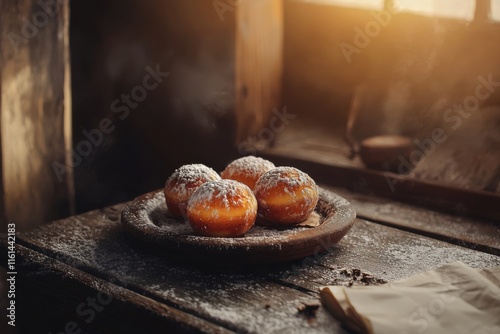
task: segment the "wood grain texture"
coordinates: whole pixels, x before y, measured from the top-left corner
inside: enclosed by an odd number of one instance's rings
[[[73,146],[73,115],[72,92],[71,58],[70,43],[70,6],[68,5],[61,8],[63,23],[63,57],[64,61],[63,108],[63,131],[65,159],[65,165],[74,168],[71,153]],[[70,214],[76,214],[75,193],[74,174],[72,169],[68,169],[63,182],[66,186],[66,197],[67,204]]]
[[[348,199],[355,207],[358,217],[379,223],[435,238],[473,249],[493,254],[500,255],[500,227],[495,221],[476,219],[460,215],[455,215],[424,209],[417,205],[391,201],[391,200],[374,195],[370,190],[370,186],[361,176],[356,182],[358,192],[351,191],[336,187],[326,187]]]
[[[408,176],[414,179],[438,183],[458,188],[479,191],[488,191],[500,195],[500,114],[500,107],[482,108],[471,112],[469,117],[459,124],[456,129],[443,127],[447,138],[443,143],[437,144],[429,140],[430,134],[423,139],[426,143],[420,146],[425,148],[425,154]],[[422,152],[422,148],[417,149]]]
[[[55,161],[63,163],[68,161],[66,153],[71,139],[70,128],[70,99],[68,69],[69,56],[68,52],[69,42],[67,33],[68,27],[68,2],[63,6],[59,5],[49,14],[33,0],[14,1],[10,0],[0,2],[2,17],[0,22],[1,44],[0,62],[1,72],[1,132],[2,172],[5,210],[7,221],[16,223],[18,231],[27,230],[35,226],[70,213],[71,193],[71,170],[66,171],[60,182],[50,165]]]
[[[67,331],[66,327],[69,322],[74,322],[83,333],[131,333],[131,327],[134,333],[152,333],[161,329],[168,332],[207,333],[229,333],[233,332],[221,327],[143,296],[125,288],[103,280],[22,246],[17,246],[19,279],[18,291],[22,291],[16,301],[20,308],[18,311],[21,316],[16,322],[22,333],[62,332]],[[89,312],[89,298],[94,300],[95,304],[94,312]],[[35,315],[29,319],[23,317],[29,314]],[[51,306],[50,310],[46,308],[48,302]]]
[[[203,319],[225,329],[245,333],[284,332],[345,333],[338,322],[320,306],[316,318],[308,320],[296,312],[296,307],[305,302],[318,299],[318,287],[333,284],[347,284],[349,280],[342,268],[358,268],[388,281],[406,277],[456,261],[461,261],[475,268],[499,266],[500,257],[484,253],[359,219],[341,242],[334,245],[327,245],[328,252],[301,260],[278,264],[251,266],[227,266],[222,258],[215,264],[197,264],[172,258],[138,244],[124,232],[118,220],[123,204],[61,220],[28,233],[19,234],[20,244],[95,277],[97,282],[108,281],[162,304]],[[132,305],[125,304],[123,310],[114,310],[107,319],[109,327],[123,315],[137,307],[132,300]]]
[[[236,9],[235,74],[237,129],[237,143],[243,141],[250,135],[255,134],[264,127],[266,122],[271,114],[273,108],[280,108],[279,104],[281,95],[281,85],[283,66],[283,41],[284,25],[283,0],[239,0]]]
[[[5,197],[4,192],[3,177],[0,177],[0,222],[2,222],[0,230],[0,233],[6,233],[7,231],[5,210]],[[0,129],[2,128],[2,116],[1,118],[2,112],[2,80],[0,79]],[[3,156],[4,155],[0,154],[0,176],[3,176]],[[2,65],[0,67],[0,77],[2,79]],[[0,134],[0,147],[2,147],[2,137]],[[2,46],[2,41],[0,38],[0,51]],[[1,65],[1,55],[0,53],[0,65]],[[2,31],[0,26],[0,32]],[[1,3],[0,6],[1,9]],[[1,135],[1,129],[0,132]]]

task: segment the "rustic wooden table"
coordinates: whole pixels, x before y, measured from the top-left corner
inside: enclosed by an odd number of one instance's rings
[[[58,221],[28,233],[18,234],[18,280],[17,285],[18,325],[22,333],[118,333],[191,332],[230,333],[348,333],[321,305],[314,316],[298,311],[304,304],[318,304],[318,289],[325,285],[358,283],[355,269],[371,273],[375,278],[389,281],[405,277],[452,262],[461,261],[473,267],[480,268],[500,265],[500,226],[495,223],[458,217],[366,195],[357,194],[338,188],[325,187],[349,199],[358,213],[358,218],[352,229],[340,243],[333,246],[324,254],[289,263],[239,267],[226,267],[222,258],[215,264],[191,263],[171,259],[168,254],[160,254],[136,244],[123,231],[119,221],[122,204]]]

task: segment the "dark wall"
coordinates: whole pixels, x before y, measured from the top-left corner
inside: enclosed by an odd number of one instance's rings
[[[71,36],[74,124],[74,148],[86,139],[85,131],[93,133],[96,143],[88,156],[83,156],[75,168],[77,210],[82,211],[130,199],[139,194],[163,186],[165,180],[174,169],[185,163],[204,163],[220,170],[236,154],[233,148],[234,126],[232,93],[234,77],[234,20],[228,12],[221,21],[210,1],[197,0],[179,1],[149,1],[145,2],[109,0],[105,1],[72,1]],[[149,68],[169,73],[168,77],[162,77],[156,88],[148,91],[145,99],[129,105],[122,98],[122,94],[138,93]],[[101,137],[96,132],[103,120],[107,133]],[[152,85],[156,82],[151,79],[148,84]]]

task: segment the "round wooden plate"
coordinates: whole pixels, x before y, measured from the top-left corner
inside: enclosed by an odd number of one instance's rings
[[[349,202],[343,198],[329,191],[319,188],[319,199],[315,212],[319,215],[320,223],[317,227],[292,227],[283,229],[257,224],[243,237],[235,238],[203,237],[195,234],[187,222],[170,217],[162,190],[155,191],[136,198],[123,209],[121,216],[121,222],[128,233],[156,248],[160,254],[180,254],[186,257],[203,260],[210,259],[220,262],[255,263],[266,263],[288,261],[318,254],[335,245],[351,228],[355,220],[356,214]]]

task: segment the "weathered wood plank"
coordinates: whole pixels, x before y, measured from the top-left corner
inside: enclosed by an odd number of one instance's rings
[[[475,191],[489,191],[500,196],[500,130],[498,126],[498,116],[500,112],[500,107],[482,108],[476,111],[455,130],[447,130],[446,142],[438,144],[427,140],[425,154],[408,176],[417,179],[444,184],[453,187]]]
[[[68,328],[75,332],[79,329],[87,333],[150,333],[155,332],[160,328],[168,332],[211,333],[231,333],[231,331],[143,296],[123,287],[103,280],[22,246],[17,245],[17,295],[16,304],[18,308],[17,327],[23,332],[69,332]],[[7,247],[2,243],[1,248]],[[46,307],[50,302],[50,308]]]
[[[347,283],[349,278],[339,273],[339,268],[357,268],[370,273],[375,277],[390,281],[410,276],[420,272],[433,269],[448,263],[461,261],[474,268],[491,267],[500,265],[500,257],[472,250],[389,227],[364,220],[358,219],[353,228],[339,244],[331,248],[330,252],[316,258],[311,258],[300,262],[279,277],[283,281],[316,292],[321,286]]]
[[[1,46],[0,50],[1,86],[1,103],[0,107],[2,170],[4,201],[6,219],[10,222],[16,222],[18,231],[27,230],[39,224],[70,214],[72,199],[72,178],[71,171],[65,171],[63,177],[58,178],[52,167],[53,161],[68,162],[67,150],[71,144],[71,100],[69,74],[69,41],[68,37],[69,21],[69,2],[43,8],[34,0],[26,0],[20,1],[8,0],[0,2],[0,12],[2,16],[0,23]]]
[[[237,2],[236,11],[235,72],[237,131],[237,143],[244,141],[249,135],[254,134],[264,127],[273,108],[278,108],[281,95],[281,85],[283,66],[283,22],[284,18],[283,9],[283,0],[241,0]]]
[[[360,177],[356,182],[356,193],[343,188],[325,186],[325,188],[337,193],[350,201],[355,208],[358,217],[384,224],[449,242],[462,246],[500,256],[500,226],[493,221],[475,219],[466,216],[456,215],[425,209],[416,205],[391,201],[385,198],[375,196],[371,191],[370,186],[364,178]],[[462,208],[457,205],[457,214]]]
[[[73,267],[109,281],[113,279],[120,285],[154,300],[214,323],[225,328],[241,332],[306,331],[321,333],[344,333],[338,323],[321,307],[315,320],[309,322],[297,314],[296,307],[301,303],[316,298],[319,286],[346,282],[346,276],[339,271],[339,267],[354,268],[373,273],[377,278],[392,280],[408,276],[455,261],[462,261],[474,267],[488,267],[500,265],[500,257],[479,252],[359,219],[340,244],[331,246],[328,253],[289,263],[241,267],[227,267],[223,263],[199,264],[175,260],[157,250],[140,246],[122,230],[118,220],[122,204],[104,210],[91,212],[59,221],[31,232],[19,235],[22,245],[44,253]]]
[[[4,192],[3,177],[0,177],[0,222],[2,222],[0,230],[1,233],[7,233],[7,228],[5,222],[6,222],[5,207],[5,199]],[[0,80],[0,130],[2,127],[2,119],[1,115],[2,109],[2,80]],[[0,154],[0,175],[3,175],[3,156],[4,155]],[[2,66],[0,66],[0,78],[2,78]],[[0,147],[2,147],[2,137],[0,134]],[[0,39],[0,49],[2,44]],[[1,3],[0,6],[1,9]],[[1,134],[1,129],[0,132]]]

